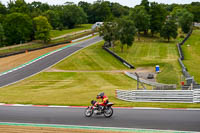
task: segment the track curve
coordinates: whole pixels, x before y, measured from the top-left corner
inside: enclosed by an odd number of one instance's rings
[[[21,68],[16,69],[12,70],[9,71],[0,75],[0,88],[14,83],[19,81],[36,74],[46,69],[64,59],[75,52],[79,50],[97,42],[101,41],[103,39],[100,37],[95,37],[81,42],[75,43],[68,47],[60,49],[60,50],[52,52],[47,56],[42,57],[37,60],[34,61],[27,65],[25,65]]]

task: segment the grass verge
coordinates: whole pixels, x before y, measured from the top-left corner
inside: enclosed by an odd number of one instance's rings
[[[83,73],[69,72],[65,73],[61,72],[44,72],[35,76],[15,84],[7,87],[1,88],[0,93],[0,101],[4,103],[11,103],[32,104],[36,104],[59,105],[72,105],[81,106],[85,105],[85,106],[89,105],[91,100],[94,99],[99,92],[104,92],[109,97],[110,101],[114,102],[116,106],[120,106],[143,107],[151,107],[174,108],[199,108],[200,104],[173,103],[153,103],[131,102],[127,102],[119,100],[115,98],[115,89],[134,89],[136,85],[136,82],[129,78],[119,73]]]
[[[80,31],[84,30],[91,29],[92,25],[93,24],[83,24],[79,26],[74,27],[76,28],[71,29],[61,30],[62,31],[58,30],[52,30],[51,33],[50,32],[52,38],[55,37],[61,36],[62,35],[71,33]]]
[[[200,30],[194,30],[192,34],[188,40],[186,41],[184,45],[182,45],[182,47],[185,59],[184,58],[183,62],[188,70],[191,76],[194,76],[195,82],[196,80],[199,84],[200,82],[200,71],[199,67],[200,69],[199,63],[200,65],[200,39],[199,34],[200,36]]]

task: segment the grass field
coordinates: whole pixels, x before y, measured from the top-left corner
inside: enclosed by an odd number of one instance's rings
[[[115,89],[136,89],[136,81],[133,80],[121,73],[101,72],[42,72],[42,73],[10,86],[6,87],[0,89],[0,102],[5,103],[37,104],[62,105],[90,105],[90,100],[95,99],[96,95],[100,92],[104,91],[111,101],[115,103],[115,106],[149,107],[180,108],[191,108],[200,107],[200,104],[195,104],[161,103],[153,103],[127,102],[119,100],[115,98]],[[113,57],[102,49],[103,42],[100,42],[85,49],[80,51],[63,61],[53,67],[54,69],[71,70],[126,70],[128,69]],[[165,55],[160,55],[154,54],[162,57],[163,66],[170,62],[175,63],[175,58],[169,61],[169,57],[176,57],[175,47],[174,45],[166,44],[169,48],[171,46],[172,51],[170,50],[165,51]],[[155,64],[150,65],[150,58],[146,58],[149,63],[145,62],[143,65],[139,65],[139,60],[135,63],[138,66],[154,66]],[[158,64],[159,58],[160,57],[156,57],[151,60]],[[163,48],[166,49],[165,43]],[[139,57],[134,59],[140,60]],[[171,69],[169,66],[165,68]],[[150,45],[148,46],[155,47]]]
[[[182,47],[183,49],[184,57],[185,55],[185,60],[183,60],[183,62],[187,68],[191,76],[194,76],[196,82],[200,83],[200,30],[194,30],[191,36]]]
[[[52,38],[55,37],[56,37],[66,34],[80,31],[84,30],[91,29],[92,25],[93,24],[83,24],[79,26],[74,27],[76,28],[63,30],[62,31],[58,30],[52,30],[51,33],[50,32]]]
[[[119,55],[125,59],[136,67],[143,67],[147,66],[150,67],[154,67],[157,65],[159,65],[161,69],[161,74],[160,72],[157,76],[157,81],[162,83],[173,84],[179,84],[181,72],[181,69],[178,63],[178,53],[176,45],[177,41],[172,41],[169,43],[167,43],[160,39],[155,37],[156,38],[146,37],[142,37],[140,41],[135,41],[131,47],[127,49],[126,47],[123,53],[122,53],[119,45],[114,48],[114,51]]]
[[[200,104],[192,104],[164,103],[166,104],[160,103],[153,103],[127,102],[119,100],[115,98],[115,89],[128,89],[135,88],[136,82],[129,78],[121,74],[117,73],[78,73],[74,72],[72,73],[66,72],[68,73],[58,72],[44,72],[11,86],[2,88],[0,90],[0,102],[7,103],[35,104],[64,105],[75,105],[80,106],[78,105],[84,106],[89,105],[91,100],[95,98],[98,93],[103,91],[109,97],[110,101],[114,102],[116,106],[121,106],[144,107],[155,107],[174,108],[172,107],[181,108],[186,107],[191,108],[200,107]]]
[[[88,48],[81,51],[72,56],[71,57],[64,60],[52,68],[58,69],[67,70],[120,70],[129,69],[124,66],[124,65],[102,49],[104,42],[101,42],[99,43],[89,47]]]
[[[124,53],[120,52],[120,48],[118,47],[115,48],[114,51],[136,67],[155,67],[156,65],[160,65],[161,69],[161,73],[157,75],[157,78],[158,82],[172,84],[179,84],[180,82],[181,69],[178,63],[178,53],[176,45],[176,42],[165,43],[156,38],[152,39],[153,38],[148,38],[144,37],[142,41],[136,41],[133,45],[133,46],[129,48],[128,53],[125,49]],[[65,60],[55,66],[54,68],[58,69],[67,70],[121,70],[128,69],[118,61],[109,55],[101,48],[103,44],[104,43],[100,43],[97,45],[95,45],[86,49],[87,50],[82,50],[81,52]]]

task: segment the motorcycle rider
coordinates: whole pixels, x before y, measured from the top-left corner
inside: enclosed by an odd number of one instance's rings
[[[102,99],[102,102],[97,102],[94,104],[97,108],[98,106],[98,109],[103,110],[103,109],[106,105],[107,104],[109,103],[108,98],[104,93],[105,92],[102,92],[98,94],[96,98],[98,99]]]

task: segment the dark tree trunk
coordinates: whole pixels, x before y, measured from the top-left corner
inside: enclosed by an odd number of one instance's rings
[[[140,32],[138,30],[138,39],[140,42]]]

